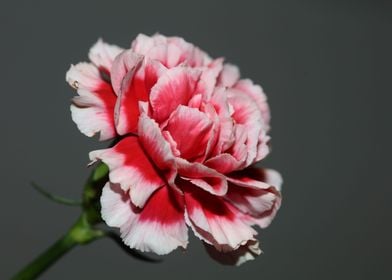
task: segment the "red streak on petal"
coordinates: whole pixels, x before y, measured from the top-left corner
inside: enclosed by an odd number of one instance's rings
[[[99,85],[94,91],[94,92],[98,98],[102,101],[103,105],[106,110],[106,117],[108,121],[110,121],[112,127],[114,127],[114,109],[117,97],[114,92],[111,85],[108,83],[104,81],[102,81]]]
[[[230,209],[226,202],[223,198],[215,196],[209,193],[204,191],[197,188],[193,188],[191,189],[188,187],[185,193],[185,201],[187,209],[191,217],[194,210],[201,209],[203,212],[207,219],[213,219],[219,217],[223,217],[228,220],[232,221],[236,218],[234,213]]]
[[[163,182],[155,168],[155,167],[143,150],[136,137],[126,137],[119,142],[114,148],[115,151],[119,153],[124,155],[124,166],[130,166],[136,169],[143,174],[145,179],[151,182]]]
[[[127,131],[132,132],[136,132],[137,128],[138,120],[140,114],[138,102],[141,101],[148,101],[148,93],[145,86],[144,80],[139,78],[134,78],[132,82],[127,90],[123,95],[121,102],[124,109],[125,117],[127,121]]]
[[[165,225],[177,223],[184,220],[184,203],[180,195],[179,195],[168,187],[164,186],[156,191],[151,197],[144,207],[141,211],[139,221],[157,221],[162,224],[167,224]]]

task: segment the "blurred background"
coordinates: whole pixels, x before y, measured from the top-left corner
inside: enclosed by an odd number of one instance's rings
[[[327,0],[191,1],[96,1],[2,0],[0,4],[0,20],[1,144],[0,176],[2,183],[0,210],[1,227],[0,250],[1,261],[0,278],[7,279],[65,232],[77,217],[79,209],[56,204],[45,199],[30,187],[29,182],[34,180],[55,194],[77,199],[89,171],[86,167],[89,151],[107,146],[82,135],[71,120],[69,105],[74,92],[65,82],[65,74],[71,63],[87,60],[87,52],[98,37],[126,48],[138,33],[174,35],[181,36],[206,50],[212,57],[223,56],[230,62],[239,65],[244,77],[249,77],[264,87],[272,109],[272,153],[261,165],[279,170],[284,176],[283,205],[276,219],[269,228],[259,232],[264,254],[257,259],[238,268],[222,266],[209,259],[200,242],[192,236],[188,251],[176,251],[157,264],[144,263],[128,256],[110,240],[100,240],[86,247],[78,247],[43,275],[41,279],[234,279],[255,277],[262,279],[391,279],[392,193],[391,178],[391,127],[392,1],[364,1]]]

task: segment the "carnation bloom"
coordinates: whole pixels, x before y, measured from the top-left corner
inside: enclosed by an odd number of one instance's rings
[[[255,163],[265,158],[269,151],[269,109],[263,89],[248,79],[241,79],[237,66],[225,64],[223,58],[212,59],[203,51],[178,37],[138,35],[129,49],[124,50],[99,40],[91,49],[89,55],[91,63],[80,63],[71,67],[66,76],[67,82],[77,90],[78,96],[74,97],[71,109],[73,119],[82,133],[91,136],[99,133],[100,140],[116,139],[114,147],[90,152],[91,161],[102,160],[109,168],[109,181],[104,188],[101,199],[103,220],[110,226],[120,228],[122,239],[129,247],[165,255],[178,247],[186,248],[188,241],[188,227],[204,242],[212,256],[228,263],[238,264],[253,258],[261,252],[256,237],[257,233],[251,226],[267,227],[275,215],[281,204],[280,188],[282,181],[279,173],[273,170],[254,167]]]

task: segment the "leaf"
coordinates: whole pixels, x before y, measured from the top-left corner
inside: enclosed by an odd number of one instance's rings
[[[80,206],[83,204],[79,201],[73,200],[59,196],[52,194],[34,182],[31,183],[31,184],[35,190],[39,192],[42,195],[50,200],[60,204],[62,204],[70,206]]]

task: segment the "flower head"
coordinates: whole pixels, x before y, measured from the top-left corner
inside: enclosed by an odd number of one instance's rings
[[[101,140],[116,139],[117,144],[110,148],[90,152],[91,161],[101,160],[109,166],[109,181],[104,188],[101,199],[102,217],[108,225],[119,228],[124,242],[130,247],[165,255],[178,247],[186,248],[188,241],[188,227],[207,245],[211,255],[237,264],[253,258],[260,253],[253,224],[263,228],[269,225],[280,206],[281,198],[280,193],[281,177],[276,171],[254,167],[255,163],[265,158],[269,151],[269,127],[270,115],[266,97],[261,87],[246,79],[240,79],[238,67],[224,63],[223,58],[213,59],[200,49],[178,37],[153,36],[139,35],[127,50],[107,44],[100,40],[91,48],[89,56],[91,63],[80,63],[71,67],[66,76],[67,82],[77,90],[78,96],[74,97],[71,109],[73,118],[81,132],[89,136],[99,133]]]

